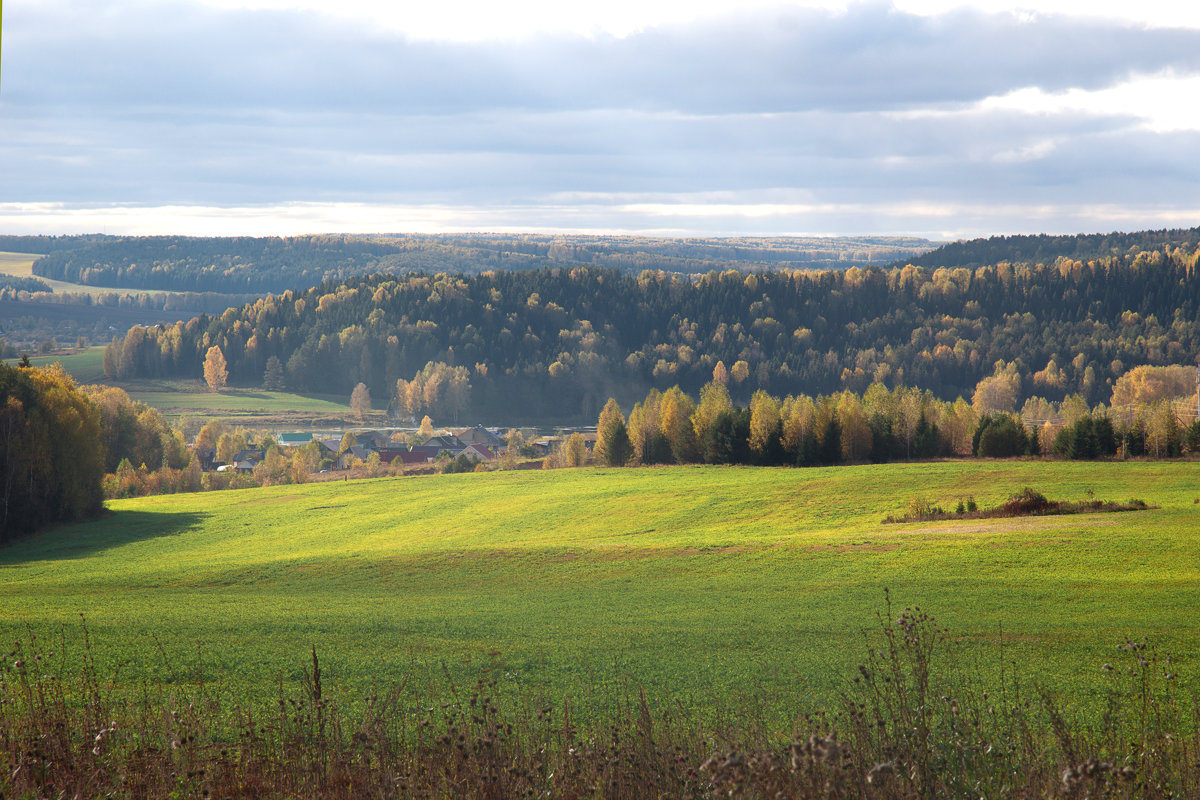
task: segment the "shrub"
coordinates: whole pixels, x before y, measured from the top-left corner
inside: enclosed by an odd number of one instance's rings
[[[1032,515],[1043,514],[1057,507],[1058,503],[1049,500],[1042,494],[1029,487],[1025,487],[1007,500],[1003,506],[1006,512],[1012,515]]]

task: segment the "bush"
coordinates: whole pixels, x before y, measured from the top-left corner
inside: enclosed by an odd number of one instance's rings
[[[1058,504],[1050,500],[1040,493],[1029,487],[1026,487],[1010,497],[1003,506],[1004,510],[1013,516],[1042,514],[1054,509]]]

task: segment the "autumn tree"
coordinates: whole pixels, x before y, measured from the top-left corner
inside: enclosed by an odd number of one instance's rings
[[[749,447],[756,460],[760,463],[777,463],[782,455],[781,436],[782,427],[780,402],[762,389],[756,391],[752,397],[750,407],[750,420]]]
[[[51,523],[79,520],[99,512],[102,498],[103,456],[98,411],[76,387],[70,376],[57,363],[43,369],[24,366],[12,367],[0,364],[0,543],[19,533],[31,532]]]
[[[587,457],[587,450],[585,441],[582,435],[576,432],[571,434],[568,438],[563,448],[563,459],[566,467],[581,467],[585,465]]]
[[[1009,413],[1015,410],[1019,394],[1020,381],[1015,372],[1006,372],[998,370],[994,375],[979,381],[973,394],[972,403],[978,413],[983,414],[994,412]]]
[[[370,393],[365,383],[359,382],[353,389],[350,400],[350,406],[360,423],[371,410],[371,402]]]
[[[224,434],[230,432],[229,426],[223,421],[219,420],[212,420],[203,425],[197,435],[195,445],[196,449],[215,449],[220,438]]]
[[[223,464],[232,464],[236,455],[247,448],[247,439],[245,434],[240,430],[234,432],[222,434],[217,441],[215,458],[216,462]]]
[[[703,441],[707,429],[713,425],[720,414],[733,410],[733,405],[725,385],[715,382],[710,382],[703,387],[700,392],[700,401],[692,415],[692,422],[697,441]]]
[[[840,450],[842,460],[853,463],[866,460],[871,453],[872,435],[861,402],[852,392],[847,391],[842,393],[838,401],[836,410],[840,433]]]
[[[227,362],[219,346],[214,345],[208,349],[203,366],[204,377],[211,391],[218,392],[225,386],[228,378]]]
[[[633,452],[632,458],[642,464],[669,463],[673,458],[669,443],[662,431],[660,421],[661,392],[652,388],[642,403],[635,404],[630,414],[627,428]]]
[[[713,370],[713,382],[723,385],[727,385],[729,380],[729,374],[726,366],[722,360],[718,360]]]
[[[731,372],[731,376],[735,382],[739,384],[746,380],[749,376],[749,366],[747,362],[743,360],[739,360],[734,363]]]
[[[672,456],[677,463],[691,463],[697,460],[699,453],[692,417],[696,407],[694,401],[676,385],[662,394],[659,406],[660,430],[670,449]]]
[[[804,451],[811,448],[814,437],[814,425],[816,413],[816,405],[810,397],[788,397],[782,405],[780,412],[781,422],[781,442],[785,453],[795,464],[803,461]]]
[[[1150,405],[1159,401],[1195,396],[1197,389],[1197,373],[1195,367],[1174,366],[1139,366],[1124,373],[1114,382],[1111,405],[1114,409],[1140,405]]]
[[[615,399],[610,398],[601,413],[597,425],[598,436],[594,448],[594,456],[597,464],[616,467],[625,465],[634,454],[622,412]]]

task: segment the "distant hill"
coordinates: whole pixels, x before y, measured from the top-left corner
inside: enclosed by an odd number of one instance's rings
[[[218,237],[0,237],[0,250],[48,253],[33,265],[34,275],[86,285],[143,290],[260,293],[307,289],[318,284],[378,272],[404,274],[412,272],[478,274],[486,271],[587,266],[611,267],[634,273],[649,269],[689,275],[732,269],[744,272],[784,269],[833,269],[884,264],[918,255],[935,246],[930,240],[908,237],[667,238],[530,234],[458,234],[448,235],[305,236],[284,238]]]
[[[66,250],[77,249],[87,245],[104,241],[114,237],[110,237],[100,234],[89,234],[85,235],[71,235],[57,236],[35,235],[24,236],[10,235],[0,235],[0,252],[43,254]]]
[[[1043,234],[1033,235],[996,236],[951,243],[912,257],[899,260],[893,266],[913,265],[935,268],[976,267],[1001,263],[1050,263],[1061,257],[1076,260],[1085,260],[1127,255],[1134,256],[1139,252],[1180,246],[1194,248],[1200,241],[1199,228],[1147,231],[1128,233],[1087,234],[1052,236]]]

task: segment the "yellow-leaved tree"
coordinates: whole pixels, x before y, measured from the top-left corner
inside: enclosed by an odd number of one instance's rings
[[[205,380],[211,391],[218,392],[225,386],[228,376],[227,362],[219,346],[213,345],[207,352],[203,367]]]

